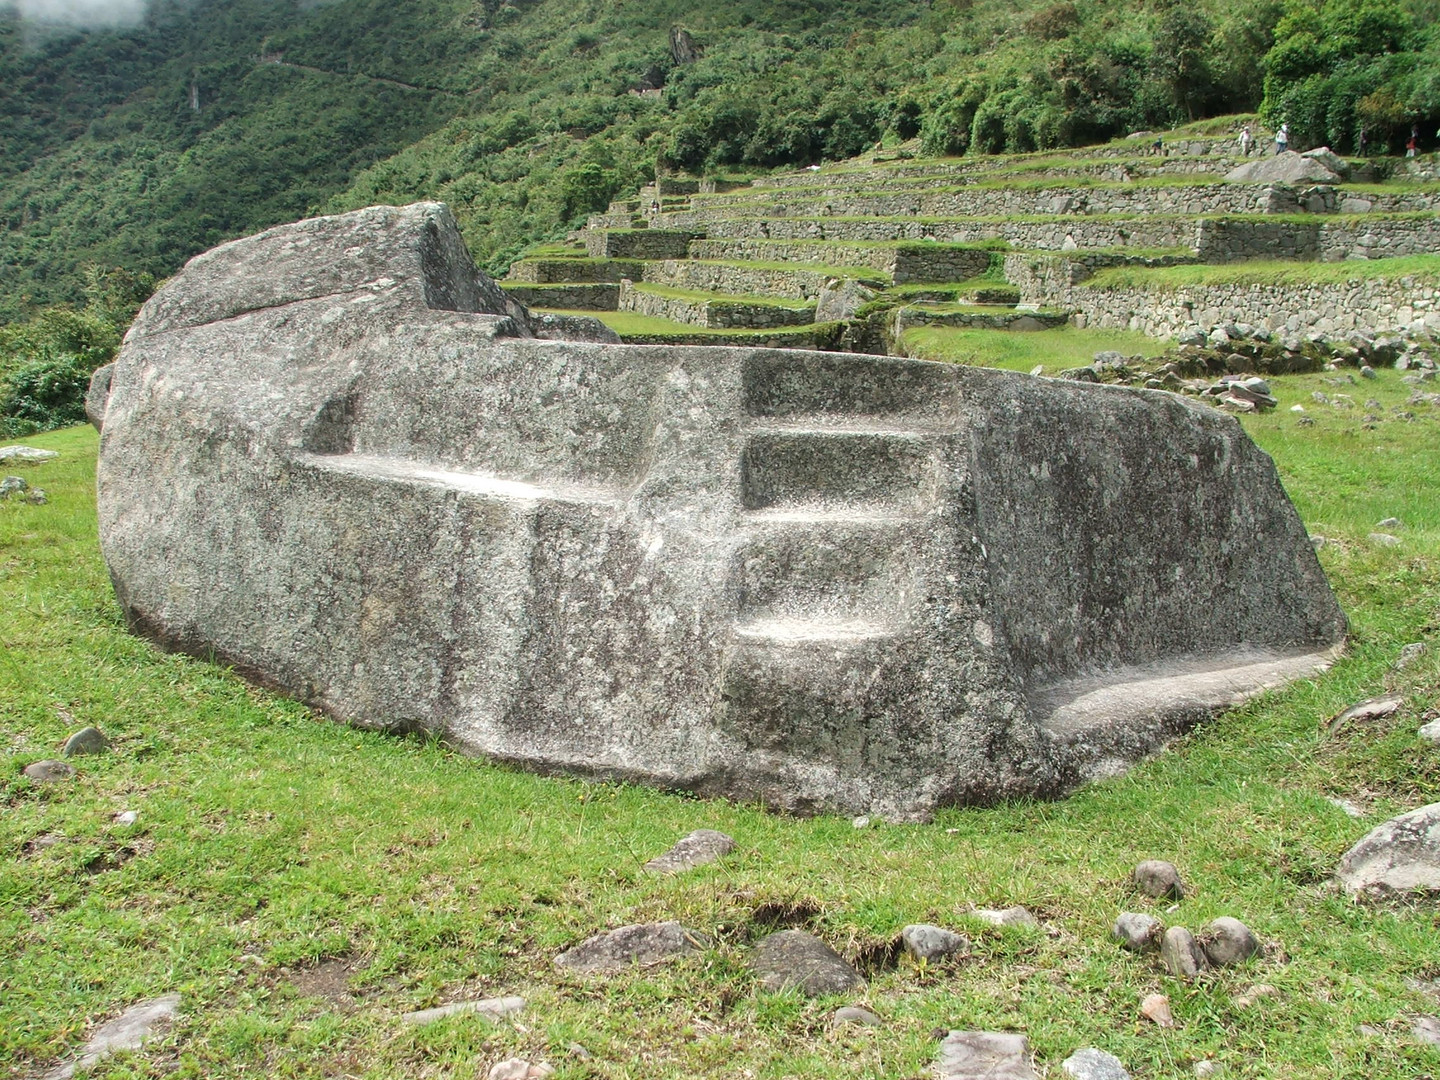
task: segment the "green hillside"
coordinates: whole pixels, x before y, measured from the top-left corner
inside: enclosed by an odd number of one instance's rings
[[[1398,148],[1416,120],[1431,134],[1440,115],[1440,65],[1434,6],[1422,0],[1334,0],[1324,5],[1216,0],[1194,5],[976,0],[744,0],[718,5],[689,0],[515,0],[420,0],[402,5],[346,0],[316,6],[269,0],[199,0],[194,4],[154,3],[140,27],[87,32],[36,29],[0,8],[0,321],[13,323],[46,306],[82,299],[86,265],[161,276],[215,242],[314,211],[437,196],[454,205],[477,256],[495,268],[664,168],[697,171],[750,170],[848,157],[877,141],[919,137],[926,153],[1017,151],[1082,143],[1260,105],[1290,120],[1298,140],[1350,148],[1364,123],[1372,147]],[[698,56],[671,46],[671,27],[685,28]]]

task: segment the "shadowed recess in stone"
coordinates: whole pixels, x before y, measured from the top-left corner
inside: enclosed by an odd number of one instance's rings
[[[225,245],[195,259],[147,303],[91,404],[102,431],[98,494],[102,547],[131,627],[170,647],[219,658],[248,675],[362,727],[431,733],[466,751],[540,770],[632,780],[792,809],[922,819],[940,806],[1059,794],[1147,755],[1218,707],[1324,664],[1345,624],[1271,463],[1231,419],[1166,393],[1078,385],[897,358],[726,347],[623,346],[593,320],[537,318],[476,271],[444,206],[420,204],[309,220]]]

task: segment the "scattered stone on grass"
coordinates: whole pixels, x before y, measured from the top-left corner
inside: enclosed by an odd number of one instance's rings
[[[1421,1044],[1433,1047],[1440,1048],[1440,1018],[1433,1016],[1418,1016],[1412,1022],[1412,1035]]]
[[[125,827],[133,826],[138,820],[138,812],[131,810],[117,812],[113,818],[114,825]]]
[[[852,827],[858,830],[862,830],[868,828],[871,823],[871,818],[867,815],[856,816],[852,821]]]
[[[969,913],[974,917],[996,926],[1004,927],[1011,926],[1034,928],[1041,926],[1038,920],[1026,907],[1018,905],[1002,910],[988,909],[979,909]]]
[[[523,1009],[527,1003],[523,997],[509,996],[501,998],[464,1001],[403,1014],[401,1020],[419,1026],[427,1025],[450,1016],[464,1014],[475,1014],[486,1020],[495,1022]]]
[[[949,1033],[940,1045],[937,1060],[938,1080],[1037,1080],[1030,1058],[1027,1039],[1020,1034],[954,1030]]]
[[[1402,522],[1399,518],[1391,516],[1384,519],[1377,523],[1377,528],[1384,529],[1394,529],[1404,527]],[[1366,402],[1367,408],[1371,407],[1371,402]],[[1377,402],[1374,407],[1379,408],[1379,403]]]
[[[62,752],[63,756],[68,757],[102,753],[110,749],[111,743],[99,729],[93,726],[87,726],[71,735],[65,742]]]
[[[646,863],[643,869],[656,873],[676,873],[716,861],[732,851],[736,846],[734,840],[725,833],[708,829],[700,829],[692,832],[680,840],[668,851]]]
[[[1353,818],[1362,818],[1364,815],[1364,810],[1357,804],[1350,800],[1337,797],[1327,797],[1326,801],[1340,809],[1349,816]]]
[[[1406,669],[1421,659],[1427,651],[1427,645],[1423,642],[1409,643],[1403,647],[1392,665],[1392,670],[1401,671]]]
[[[1417,732],[1418,736],[1422,739],[1435,744],[1440,745],[1440,717],[1421,726]]]
[[[101,1026],[84,1045],[76,1059],[45,1074],[44,1080],[67,1080],[77,1072],[87,1071],[103,1059],[117,1052],[139,1049],[156,1034],[157,1026],[173,1018],[178,1011],[181,998],[179,994],[170,994],[131,1007],[120,1016]]]
[[[1202,1060],[1195,1063],[1193,1070],[1195,1077],[1199,1080],[1210,1080],[1220,1075],[1220,1066],[1215,1062],[1208,1060]]]
[[[1191,932],[1183,927],[1170,927],[1165,933],[1162,941],[1160,953],[1161,961],[1170,974],[1179,979],[1188,980],[1195,978],[1206,966],[1206,956],[1199,943]]]
[[[1399,538],[1391,534],[1376,531],[1369,534],[1368,537],[1369,541],[1377,546],[1384,547],[1391,547],[1398,546],[1401,542]]]
[[[1353,721],[1366,721],[1383,718],[1392,714],[1398,710],[1403,702],[1403,695],[1394,694],[1374,697],[1363,700],[1354,704],[1331,717],[1327,724],[1327,733],[1333,734],[1346,724]]]
[[[905,950],[917,960],[931,961],[938,960],[950,955],[968,953],[972,943],[967,936],[931,924],[910,924],[901,929],[901,939]]]
[[[57,782],[73,778],[76,774],[76,770],[66,762],[51,759],[47,759],[32,763],[24,768],[23,775],[39,783],[48,783]]]
[[[60,456],[57,451],[46,450],[20,445],[0,447],[0,463],[29,464],[34,464],[54,459]]]
[[[1160,860],[1145,860],[1136,866],[1133,872],[1133,881],[1139,892],[1156,899],[1182,899],[1186,890],[1177,869],[1172,863]]]
[[[822,941],[803,931],[791,929],[774,933],[759,942],[754,951],[752,966],[765,990],[775,992],[793,988],[810,997],[844,993],[864,987],[864,980],[852,965]]]
[[[1149,914],[1125,912],[1118,916],[1112,930],[1112,936],[1126,949],[1135,952],[1153,951],[1159,948],[1160,938],[1164,931],[1163,922]]]
[[[29,486],[26,480],[19,476],[7,476],[0,480],[0,500],[7,499],[15,495],[25,492]]]
[[[866,1009],[856,1006],[846,1006],[836,1010],[832,1017],[831,1026],[836,1027],[855,1025],[876,1028],[883,1026],[881,1019],[875,1014]]]
[[[1141,1013],[1161,1028],[1173,1029],[1176,1025],[1167,995],[1161,994],[1150,994],[1143,999],[1140,1006]]]
[[[1239,1008],[1246,1009],[1253,1007],[1257,1002],[1265,998],[1277,996],[1279,992],[1275,986],[1262,983],[1253,985],[1244,993],[1235,999],[1235,1003]]]
[[[1085,1048],[1076,1051],[1060,1065],[1064,1073],[1079,1080],[1131,1080],[1130,1074],[1121,1061],[1107,1052],[1093,1048]]]
[[[1369,832],[1342,856],[1337,873],[1344,888],[1351,893],[1381,893],[1389,891],[1440,890],[1440,803],[1434,803],[1387,821]]]
[[[1199,940],[1206,960],[1210,966],[1220,967],[1237,965],[1244,962],[1260,950],[1260,943],[1251,930],[1241,921],[1232,917],[1224,916],[1214,919]]]
[[[593,936],[554,957],[554,964],[558,967],[584,973],[625,971],[633,966],[648,966],[704,948],[709,942],[706,936],[670,920],[666,922],[630,925]]]
[[[520,1058],[511,1058],[493,1065],[487,1075],[489,1080],[541,1080],[552,1075],[555,1071],[553,1067],[543,1062],[532,1063]]]

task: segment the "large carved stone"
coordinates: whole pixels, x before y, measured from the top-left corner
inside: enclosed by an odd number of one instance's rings
[[[476,271],[445,208],[424,203],[306,221],[223,246],[195,259],[144,307],[116,362],[103,419],[98,503],[104,553],[131,626],[168,646],[216,658],[337,716],[367,727],[436,732],[461,749],[537,769],[624,778],[786,807],[922,818],[938,805],[1059,793],[1147,754],[1218,706],[1321,665],[1344,622],[1271,463],[1229,418],[1176,396],[891,358],[731,348],[642,347],[531,336],[548,332],[605,338],[603,329],[537,321]]]

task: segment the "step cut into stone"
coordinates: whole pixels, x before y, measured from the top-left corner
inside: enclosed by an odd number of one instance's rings
[[[215,658],[334,715],[369,728],[430,731],[464,750],[539,770],[628,779],[785,808],[922,818],[941,805],[1060,794],[1089,779],[1114,774],[1223,705],[1322,666],[1345,627],[1304,530],[1267,459],[1232,419],[1168,393],[1082,385],[905,359],[735,348],[619,346],[590,320],[539,321],[476,271],[444,206],[423,204],[310,220],[225,245],[195,259],[143,308],[95,405],[103,425],[98,494],[102,547],[131,627],[167,646]]]

